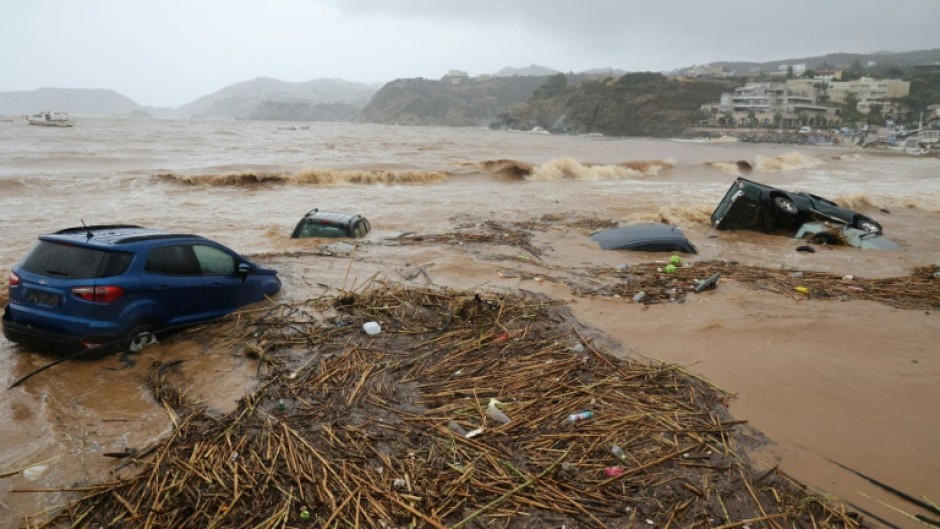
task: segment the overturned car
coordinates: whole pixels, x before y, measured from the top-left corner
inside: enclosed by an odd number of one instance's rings
[[[869,217],[838,205],[830,200],[804,192],[786,191],[739,177],[732,185],[711,216],[712,225],[718,229],[749,229],[767,232],[785,231],[794,234],[804,223],[812,221],[832,222],[868,232],[882,233],[881,225]]]
[[[826,239],[831,243],[843,243],[862,248],[896,249],[897,244],[882,237],[882,226],[870,217],[839,205],[825,198],[805,192],[787,191],[739,177],[734,182],[711,215],[712,225],[718,230],[747,229],[771,233],[783,232],[798,238],[814,238],[821,240],[820,235],[824,232],[842,232],[836,239]],[[884,239],[884,245],[875,242]]]

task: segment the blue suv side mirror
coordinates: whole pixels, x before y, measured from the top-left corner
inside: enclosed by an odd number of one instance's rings
[[[237,273],[242,282],[246,281],[247,277],[251,271],[251,266],[246,263],[240,263],[237,268]]]

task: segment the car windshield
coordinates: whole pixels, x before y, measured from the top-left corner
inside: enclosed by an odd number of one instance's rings
[[[67,244],[44,241],[40,241],[30,252],[21,263],[21,267],[26,271],[42,275],[65,279],[92,279],[110,277],[122,274],[126,271],[133,257],[132,253],[106,251]]]

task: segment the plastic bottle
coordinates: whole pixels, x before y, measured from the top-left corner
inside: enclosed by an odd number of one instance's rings
[[[623,449],[617,445],[614,445],[611,447],[611,451],[615,457],[622,461],[627,462],[627,456]]]
[[[593,417],[595,414],[591,411],[583,411],[578,413],[570,415],[567,419],[569,423],[573,423],[589,419]]]

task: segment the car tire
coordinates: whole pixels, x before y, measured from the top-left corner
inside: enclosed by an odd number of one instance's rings
[[[788,198],[784,196],[777,196],[773,198],[773,203],[776,209],[786,214],[791,215],[796,215],[798,211],[793,201]]]
[[[137,353],[148,345],[158,343],[155,334],[154,336],[155,327],[149,324],[141,324],[134,327],[128,334],[124,341],[122,351],[129,353]]]

